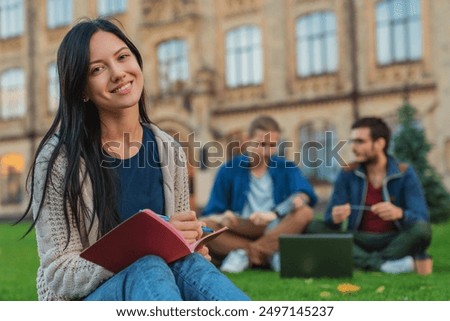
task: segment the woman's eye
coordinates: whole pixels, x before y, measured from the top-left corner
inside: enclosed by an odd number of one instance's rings
[[[91,69],[91,74],[95,74],[99,73],[102,69],[102,67],[98,66],[99,67],[95,67]]]
[[[119,60],[123,60],[127,58],[128,56],[129,58],[129,54],[122,54],[119,56]]]

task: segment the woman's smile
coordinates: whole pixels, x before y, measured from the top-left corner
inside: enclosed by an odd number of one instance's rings
[[[132,86],[132,81],[128,81],[130,82],[123,83],[111,91],[111,93],[116,94],[125,95],[131,92]]]

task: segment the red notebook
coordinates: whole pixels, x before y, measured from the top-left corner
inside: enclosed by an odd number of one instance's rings
[[[102,237],[89,247],[79,254],[81,257],[102,266],[108,270],[117,273],[137,260],[142,257],[149,254],[161,256],[168,264],[192,253],[209,241],[216,237],[229,228],[225,227],[205,236],[194,243],[188,244],[179,231],[169,223],[159,216],[150,210],[146,209],[139,212],[120,224]]]

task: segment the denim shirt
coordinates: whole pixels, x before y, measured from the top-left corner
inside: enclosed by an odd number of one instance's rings
[[[220,168],[216,177],[211,193],[209,201],[204,210],[203,215],[208,215],[222,213],[228,209],[236,213],[241,214],[247,199],[247,195],[249,191],[251,170],[250,157],[245,155],[241,155],[234,158]],[[273,196],[274,204],[276,205],[282,202],[294,193],[302,192],[308,195],[310,199],[309,206],[314,206],[317,201],[317,197],[310,182],[303,175],[296,164],[281,157],[272,156],[268,163],[268,170],[273,182]]]
[[[416,173],[412,167],[405,164],[400,164],[392,157],[388,155],[387,166],[387,174],[383,181],[382,188],[383,201],[390,201],[396,206],[403,209],[403,217],[393,223],[400,229],[419,221],[429,222],[429,213],[421,183]],[[326,211],[324,217],[325,222],[330,225],[335,225],[332,220],[332,209],[334,206],[341,205],[348,203],[352,205],[365,205],[368,183],[365,167],[361,165],[353,164],[341,171],[334,185],[334,189]],[[358,230],[361,222],[364,210],[360,209],[353,209],[348,219],[348,224],[347,229],[351,231]]]

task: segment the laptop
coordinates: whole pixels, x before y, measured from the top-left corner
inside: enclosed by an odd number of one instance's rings
[[[347,233],[343,234],[306,234],[282,235],[279,237],[280,255],[280,276],[287,278],[297,277],[306,278],[312,278],[327,277],[331,278],[346,277],[352,277],[353,273],[352,248],[353,240],[352,234]]]

